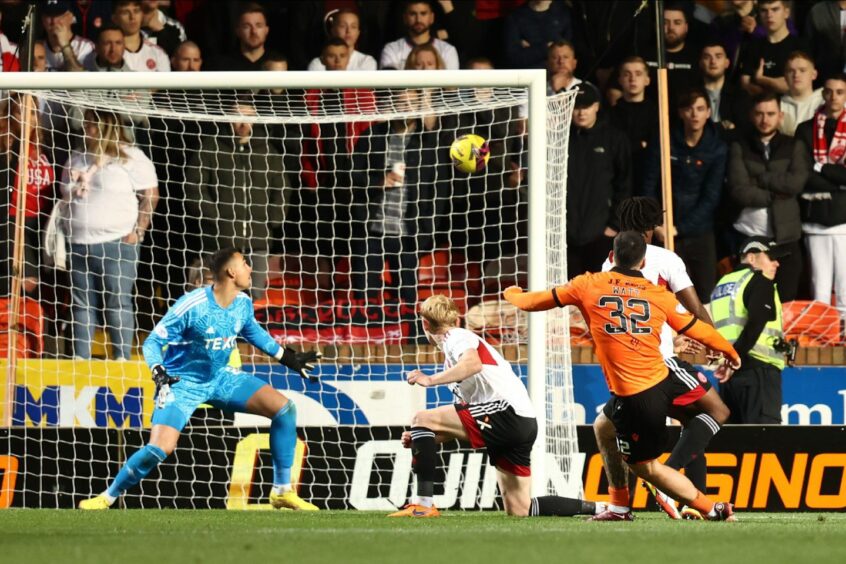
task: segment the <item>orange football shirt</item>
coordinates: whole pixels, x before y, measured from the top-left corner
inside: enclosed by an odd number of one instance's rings
[[[607,272],[584,274],[576,277],[567,284],[553,289],[553,297],[559,306],[574,305],[579,308],[588,324],[595,343],[595,350],[610,390],[617,396],[630,396],[656,385],[669,374],[660,350],[661,328],[665,322],[678,332],[684,332],[696,323],[695,317],[684,309],[671,292],[646,280],[638,271],[615,269]]]

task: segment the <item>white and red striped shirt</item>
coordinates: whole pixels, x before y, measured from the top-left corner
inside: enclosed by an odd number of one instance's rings
[[[439,347],[445,353],[445,368],[447,369],[455,365],[466,351],[472,349],[477,351],[483,366],[480,372],[460,382],[450,384],[450,388],[457,397],[468,404],[478,404],[494,402],[504,402],[511,406],[516,414],[525,417],[536,417],[534,407],[526,389],[508,361],[504,359],[498,351],[473,332],[460,328],[453,328],[445,333],[439,343]]]

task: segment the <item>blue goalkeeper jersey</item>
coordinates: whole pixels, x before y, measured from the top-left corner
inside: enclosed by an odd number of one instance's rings
[[[227,366],[233,349],[237,348],[237,337],[241,336],[254,346],[271,356],[275,356],[281,348],[255,319],[252,300],[242,292],[227,309],[216,304],[211,285],[191,291],[181,297],[168,311],[144,342],[143,349],[145,360],[150,368],[161,363],[171,375],[180,377],[185,381],[203,383],[213,380],[221,369]]]

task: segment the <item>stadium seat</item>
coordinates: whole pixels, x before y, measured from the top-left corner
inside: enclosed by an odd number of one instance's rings
[[[331,300],[310,305],[286,303],[282,304],[270,303],[264,300],[254,304],[254,312],[259,323],[278,341],[284,343],[333,343],[345,340],[347,329],[343,324],[336,323],[335,314],[335,304]]]
[[[804,347],[811,347],[830,346],[844,341],[839,313],[837,309],[822,302],[797,300],[783,304],[783,317],[785,334],[788,339],[797,339],[800,345]]]
[[[44,342],[43,330],[44,326],[44,318],[42,308],[38,301],[24,296],[21,301],[17,328],[16,349],[19,356],[28,358],[40,356],[43,350]],[[10,329],[9,314],[10,298],[0,298],[0,355],[5,356],[8,349]]]

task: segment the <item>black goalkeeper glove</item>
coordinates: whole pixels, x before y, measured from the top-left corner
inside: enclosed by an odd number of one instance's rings
[[[287,347],[283,349],[282,356],[280,360],[283,365],[296,372],[303,378],[307,379],[311,382],[317,382],[318,378],[310,374],[314,367],[314,362],[318,360],[322,357],[322,353],[315,351],[307,351],[299,352]]]
[[[158,398],[160,391],[163,386],[169,386],[181,380],[179,376],[170,376],[163,365],[158,364],[152,367],[151,371],[153,380],[156,385],[155,397]]]

